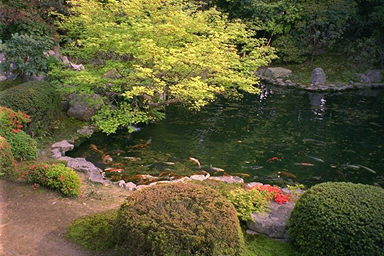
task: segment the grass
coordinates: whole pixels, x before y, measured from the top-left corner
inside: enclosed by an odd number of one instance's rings
[[[294,249],[290,243],[285,243],[274,240],[265,236],[252,236],[246,235],[246,252],[245,256],[297,256],[299,255],[295,249]]]
[[[355,73],[362,72],[364,71],[360,70],[356,70],[356,66],[352,63],[346,60],[349,59],[344,54],[336,52],[330,52],[323,55],[315,56],[312,66],[309,65],[309,62],[305,62],[300,64],[292,64],[282,65],[286,68],[292,70],[291,79],[292,81],[301,83],[306,84],[310,84],[312,70],[317,67],[321,67],[324,71],[326,75],[327,79],[327,83],[331,83],[348,84],[350,80],[355,80]]]

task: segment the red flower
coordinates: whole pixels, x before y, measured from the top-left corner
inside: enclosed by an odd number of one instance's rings
[[[36,169],[36,165],[34,164],[30,166],[29,169],[29,170],[33,170]]]

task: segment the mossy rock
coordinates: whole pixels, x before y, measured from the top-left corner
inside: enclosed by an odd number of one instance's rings
[[[328,255],[349,256],[375,256],[384,255],[384,189],[368,185],[339,182],[329,182],[316,185],[303,194],[297,202],[290,218],[289,234],[294,245],[301,251],[303,256],[324,256]]]
[[[15,111],[21,111],[26,113],[31,116],[32,122],[27,127],[27,133],[37,136],[43,136],[50,133],[54,127],[54,121],[63,114],[60,98],[55,88],[46,82],[31,81],[21,84],[0,92],[0,105],[13,109]]]
[[[133,193],[121,207],[118,213],[114,235],[115,235],[116,249],[118,255],[208,255],[212,256],[225,255],[242,255],[244,251],[244,239],[235,210],[232,204],[214,190],[194,184],[176,183],[178,184],[165,184],[153,186]]]
[[[13,155],[10,147],[7,141],[4,137],[0,136],[0,178],[3,178],[9,180],[13,180],[18,177],[16,177],[15,167],[15,163]]]

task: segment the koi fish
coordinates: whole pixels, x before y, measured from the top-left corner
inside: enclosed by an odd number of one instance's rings
[[[305,143],[312,143],[316,145],[324,145],[327,144],[323,141],[318,140],[309,138],[304,138],[302,141]]]
[[[295,163],[296,166],[314,166],[314,164],[306,162],[302,163]]]
[[[340,171],[338,170],[336,170],[336,174],[344,180],[346,179],[345,175]]]
[[[310,158],[319,162],[323,163],[326,162],[322,159],[312,156],[307,156]]]
[[[275,161],[280,159],[277,157],[273,157],[269,159],[268,158],[267,162],[270,162]]]
[[[344,167],[353,169],[354,170],[359,170],[360,168],[360,166],[358,165],[347,164],[342,166],[344,166]]]
[[[102,154],[102,162],[105,164],[107,164],[113,161],[112,157],[110,155]]]
[[[163,162],[164,164],[169,165],[175,165],[175,163],[173,162]]]
[[[137,144],[133,146],[132,145],[132,149],[139,148],[143,148],[151,144],[152,139],[151,138],[147,140],[148,141],[142,144]]]
[[[125,170],[118,168],[107,168],[103,170],[106,172],[110,172],[108,173],[116,172],[121,173]]]
[[[94,151],[99,152],[97,153],[103,154],[103,151],[97,148],[97,146],[93,144],[90,144],[89,148],[93,150]]]
[[[377,174],[375,173],[377,172],[372,169],[368,167],[361,165],[359,165],[360,167],[374,174]]]
[[[238,176],[244,178],[250,178],[251,176],[249,174],[245,173],[235,173],[231,174],[234,176]]]
[[[283,175],[290,178],[296,179],[297,178],[296,175],[293,174],[289,172],[285,171],[280,171],[276,172],[280,175]]]
[[[215,172],[225,172],[225,170],[221,168],[214,167],[211,165],[210,164],[210,169]]]
[[[135,162],[135,161],[140,160],[142,159],[135,157],[122,157],[123,159],[127,159],[127,160]]]
[[[201,165],[198,159],[191,157],[189,157],[189,161],[193,162],[194,163],[195,163],[200,169]]]

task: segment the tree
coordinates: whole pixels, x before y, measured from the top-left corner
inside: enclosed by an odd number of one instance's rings
[[[51,73],[62,80],[64,84],[72,85],[67,90],[71,92],[98,93],[103,97],[103,106],[93,119],[98,127],[107,133],[113,133],[120,126],[127,126],[138,123],[155,121],[164,117],[163,106],[176,103],[182,104],[193,110],[197,110],[214,100],[217,95],[240,97],[242,92],[255,93],[260,91],[254,86],[258,81],[254,74],[258,67],[268,64],[275,56],[272,48],[265,46],[266,39],[255,39],[254,34],[246,30],[245,25],[239,21],[229,21],[227,16],[214,9],[203,10],[196,5],[180,0],[147,1],[143,0],[100,1],[92,0],[70,1],[72,16],[64,17],[59,27],[66,32],[67,53],[81,61],[86,63],[86,70],[78,72],[65,69],[55,70]]]

